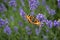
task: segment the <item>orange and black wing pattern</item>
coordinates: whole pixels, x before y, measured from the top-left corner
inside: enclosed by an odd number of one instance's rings
[[[37,25],[40,25],[40,21],[35,17],[30,15],[26,15],[26,19],[30,22],[29,23]]]

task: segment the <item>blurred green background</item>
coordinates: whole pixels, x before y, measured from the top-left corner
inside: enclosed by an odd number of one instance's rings
[[[30,11],[28,0],[24,0],[24,4],[25,6],[22,5],[21,0],[16,0],[17,4],[17,6],[14,10],[14,8],[9,6],[8,3],[10,0],[7,0],[7,2],[4,2],[4,0],[0,0],[0,3],[3,3],[5,6],[7,10],[8,11],[2,12],[0,12],[0,18],[5,19],[3,20],[8,19],[8,24],[12,31],[11,35],[6,35],[8,34],[4,33],[3,29],[4,31],[5,26],[1,28],[0,29],[0,40],[60,40],[60,27],[54,27],[50,29],[51,28],[48,28],[45,24],[44,27],[41,28],[39,35],[36,35],[35,29],[38,28],[39,28],[39,26],[31,24],[27,21],[22,18],[19,11],[19,8],[22,7],[25,13],[29,15],[31,14],[31,9]],[[44,16],[45,14],[45,17],[49,20],[53,20],[51,21],[58,20],[60,19],[60,9],[58,8],[58,4],[57,0],[45,0],[46,2],[46,4],[46,5],[45,5],[42,5],[42,0],[39,0],[40,4],[34,11],[34,15],[36,16],[37,14],[42,13]],[[52,16],[48,14],[48,13],[45,7],[46,7],[47,4],[48,5],[49,5],[50,8],[56,10],[56,14]],[[25,28],[27,26],[28,26],[32,29],[29,31],[33,32],[29,35],[28,35]],[[18,32],[15,32],[14,27],[16,26],[18,28]],[[22,26],[18,24],[20,23],[18,22],[22,22]],[[16,10],[15,11],[15,9],[16,9]],[[12,18],[11,19],[11,17],[12,17]],[[46,32],[47,31],[49,32]]]

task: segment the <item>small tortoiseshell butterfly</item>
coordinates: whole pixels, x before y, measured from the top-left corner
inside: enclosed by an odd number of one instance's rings
[[[29,23],[37,25],[40,25],[40,22],[36,17],[29,15],[24,16],[26,17],[26,18],[29,22]]]

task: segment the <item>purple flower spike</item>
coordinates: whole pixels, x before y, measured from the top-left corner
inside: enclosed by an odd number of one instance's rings
[[[18,6],[17,5],[16,1],[15,0],[11,0],[10,2],[9,0],[9,6],[14,7]]]
[[[5,24],[5,19],[4,21],[1,17],[0,20],[0,27],[4,26]]]
[[[8,34],[6,35],[11,35],[11,31],[12,32],[9,26],[7,25],[4,29],[4,33]]]
[[[58,8],[60,8],[60,0],[56,0],[58,1]]]
[[[47,5],[46,4],[46,9],[50,15],[55,15],[56,13],[56,11],[52,9],[49,9],[51,8]]]
[[[60,26],[60,20],[58,23],[58,26]]]
[[[54,23],[50,20],[47,20],[46,25],[50,28],[52,28],[53,24]]]
[[[27,27],[25,28],[28,32],[29,31],[31,30],[29,26],[25,26]]]
[[[6,25],[7,24],[9,24],[9,22],[7,18],[5,20]]]
[[[39,1],[37,0],[29,0],[29,2],[30,10],[34,10],[38,7],[39,3]]]
[[[40,21],[46,20],[45,19],[45,18],[43,14],[39,14],[35,17]]]
[[[33,33],[30,31],[28,31],[27,34],[30,35]]]
[[[25,28],[28,35],[30,35],[32,32],[29,26],[25,26],[27,27]]]
[[[18,32],[18,27],[15,26],[14,28],[15,32]]]
[[[45,6],[46,4],[46,0],[42,0],[42,5]]]
[[[25,16],[26,14],[22,8],[19,9],[20,13],[20,14],[23,18],[25,21]]]
[[[47,12],[51,15],[52,15],[56,14],[55,10],[51,9]]]
[[[46,10],[49,11],[50,9],[50,8],[47,4],[46,6]]]
[[[23,24],[22,21],[21,23],[20,21],[19,24],[22,28]]]
[[[0,12],[4,12],[7,11],[7,10],[3,3],[0,3]]]
[[[38,28],[36,28],[35,31],[37,36],[38,36],[40,32]]]
[[[59,24],[59,22],[55,20],[54,21],[54,25],[56,28]]]

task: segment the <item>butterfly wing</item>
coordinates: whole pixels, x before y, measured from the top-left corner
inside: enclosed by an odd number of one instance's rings
[[[26,19],[30,22],[29,23],[37,25],[40,25],[40,21],[33,16],[29,15],[26,15]]]

